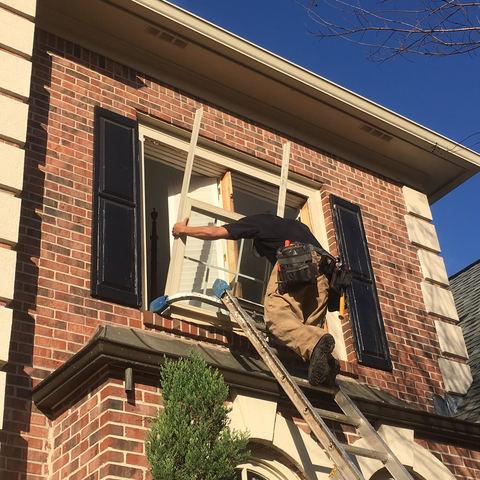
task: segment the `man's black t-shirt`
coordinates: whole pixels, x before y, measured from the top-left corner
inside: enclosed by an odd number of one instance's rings
[[[322,248],[307,226],[296,220],[286,219],[270,214],[258,214],[247,216],[235,222],[224,225],[229,233],[229,238],[235,240],[243,238],[254,240],[254,245],[257,251],[261,256],[265,256],[272,264],[276,264],[276,252],[278,248],[284,246],[285,240],[295,241],[316,246]]]

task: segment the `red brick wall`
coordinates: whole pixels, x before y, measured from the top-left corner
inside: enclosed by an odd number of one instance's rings
[[[28,216],[36,219],[35,227],[22,228],[22,236],[29,231],[40,239],[36,255],[38,259],[38,292],[29,296],[36,304],[34,311],[37,328],[33,364],[46,371],[57,367],[86,342],[100,323],[109,322],[134,327],[142,327],[142,315],[136,310],[93,299],[89,296],[93,136],[93,107],[98,104],[133,118],[138,111],[191,130],[195,109],[200,105],[199,101],[132,70],[52,36],[39,35],[35,64],[42,62],[42,70],[35,72],[33,98],[34,119],[40,117],[40,125],[31,122],[30,150],[47,148],[27,165],[26,185],[36,185],[36,193],[27,196]],[[292,146],[292,170],[324,183],[323,204],[331,246],[335,243],[328,198],[328,193],[334,193],[361,205],[388,338],[394,364],[394,374],[358,367],[359,378],[428,408],[433,390],[440,393],[442,389],[436,358],[439,353],[432,319],[425,315],[420,287],[421,276],[414,249],[410,245],[403,217],[405,212],[400,185],[295,142]],[[283,135],[210,105],[206,105],[200,135],[273,163],[281,161]],[[350,361],[356,362],[350,330],[346,322],[345,331]],[[21,275],[24,285],[34,279]]]
[[[150,479],[148,463],[146,459],[144,442],[151,418],[155,416],[160,402],[160,396],[156,388],[136,384],[134,405],[127,402],[122,381],[110,380],[84,397],[84,399],[53,422],[52,447],[50,461],[50,480],[105,480],[111,478],[120,478],[140,480]]]
[[[153,418],[161,404],[161,396],[157,388],[136,383],[134,404],[127,401],[122,381],[110,379],[91,392],[52,422],[49,436],[50,450],[48,457],[48,480],[104,480],[121,478],[139,480],[151,480],[148,462],[145,456],[145,440]],[[458,480],[475,480],[480,478],[480,450],[465,449],[441,443],[416,439],[416,443],[428,450],[442,462],[455,476]],[[347,438],[348,443],[354,443],[358,438],[350,426],[343,429],[336,429],[336,434],[343,442]],[[293,410],[289,409],[281,413],[287,418],[293,420],[296,425],[306,432],[311,432],[302,419],[298,418]],[[426,466],[418,457],[414,463],[425,470]]]
[[[460,480],[476,480],[480,478],[480,445],[475,449],[467,449],[453,446],[442,443],[438,443],[424,440],[417,440],[418,444],[432,452],[448,469],[454,473],[456,478]]]
[[[0,472],[26,472],[31,480],[43,478],[48,474],[45,457],[50,448],[48,421],[30,404],[30,389],[82,347],[100,324],[109,323],[143,329],[143,317],[141,311],[90,298],[90,265],[93,135],[93,109],[96,104],[135,119],[137,110],[191,131],[195,109],[200,105],[199,100],[131,69],[51,35],[37,31],[33,62],[33,74],[18,257],[11,351],[8,368],[5,426],[0,439],[8,443],[11,453],[0,463]],[[442,393],[441,377],[436,361],[439,351],[432,317],[425,315],[420,288],[421,275],[414,249],[410,246],[403,218],[404,208],[401,186],[303,144],[293,142],[291,166],[293,171],[324,183],[323,204],[330,242],[334,246],[334,235],[327,194],[334,193],[361,205],[394,368],[391,374],[355,365],[355,357],[350,326],[345,320],[344,328],[351,370],[356,370],[359,379],[427,409],[431,408],[432,393]],[[280,163],[284,135],[206,103],[201,135],[269,162]],[[208,330],[187,324],[186,328],[158,319],[161,328],[179,334],[200,336]],[[220,342],[229,342],[224,333],[209,330],[206,336]]]
[[[52,36],[40,35],[35,60],[43,65],[42,75],[36,72],[33,96],[35,110],[42,109],[41,127],[32,129],[31,148],[46,143],[46,156],[37,156],[41,164],[29,162],[26,181],[38,185],[38,196],[30,204],[39,217],[35,234],[40,233],[36,324],[52,330],[37,332],[35,356],[38,366],[47,370],[59,365],[85,343],[99,323],[108,322],[140,328],[142,319],[138,311],[91,299],[89,295],[93,136],[93,107],[99,105],[134,118],[138,111],[191,130],[195,110],[200,104],[196,99],[132,70]],[[335,243],[327,195],[334,193],[361,205],[394,367],[394,374],[358,367],[359,378],[425,407],[430,407],[432,391],[441,392],[442,388],[436,358],[439,352],[432,318],[425,316],[420,287],[421,276],[415,252],[410,245],[403,217],[405,210],[400,186],[302,144],[293,143],[291,167],[294,171],[324,183],[323,204],[331,246]],[[282,156],[281,146],[286,137],[210,105],[206,105],[200,135],[273,163],[278,163]],[[349,359],[355,363],[351,332],[346,321],[345,328]]]

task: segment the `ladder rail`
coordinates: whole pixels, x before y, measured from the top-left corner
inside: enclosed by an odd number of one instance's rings
[[[381,461],[395,480],[414,480],[411,475],[380,436],[339,383],[334,387],[310,387],[323,392],[334,395],[334,400],[343,414],[320,409],[313,407],[301,388],[307,386],[306,380],[292,377],[269,345],[259,329],[259,325],[255,321],[244,309],[238,300],[228,288],[228,284],[225,283],[215,290],[216,298],[200,293],[180,293],[175,295],[159,297],[153,303],[155,307],[153,311],[166,312],[172,303],[188,300],[197,300],[228,311],[230,315],[241,328],[273,375],[307,424],[334,464],[334,468],[328,477],[334,480],[364,480],[364,477],[350,455],[355,456],[369,457]],[[354,426],[361,437],[365,439],[370,448],[365,448],[342,443],[338,440],[326,424],[324,418],[341,424]]]
[[[358,424],[357,429],[360,434],[368,443],[372,448],[385,455],[386,459],[382,462],[389,473],[393,475],[395,480],[414,480],[410,474],[392,451],[384,440],[380,436],[353,401],[344,390],[342,386],[338,385],[338,390],[335,396],[335,402],[347,416],[358,420]]]
[[[221,298],[223,303],[233,318],[240,326],[269,369],[272,373],[325,450],[327,455],[335,465],[337,478],[347,480],[364,480],[364,478],[345,450],[316,411],[302,391],[293,380],[288,372],[278,358],[272,351],[266,341],[257,330],[253,321],[248,314],[244,311],[230,291],[226,290]]]

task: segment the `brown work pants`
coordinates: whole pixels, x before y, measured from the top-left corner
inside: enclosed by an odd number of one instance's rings
[[[328,280],[323,274],[319,276],[316,283],[308,284],[293,291],[282,294],[278,293],[277,276],[277,269],[275,265],[270,277],[265,298],[265,321],[269,330],[274,336],[304,359],[308,361],[315,345],[326,332],[323,328],[324,321],[327,310]]]

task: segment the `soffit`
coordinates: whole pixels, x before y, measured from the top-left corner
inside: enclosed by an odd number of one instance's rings
[[[160,80],[292,136],[308,144],[336,155],[426,193],[433,202],[478,171],[480,166],[479,155],[443,137],[235,36],[161,0],[70,0],[46,0],[39,3],[38,22],[41,27],[151,75]]]

